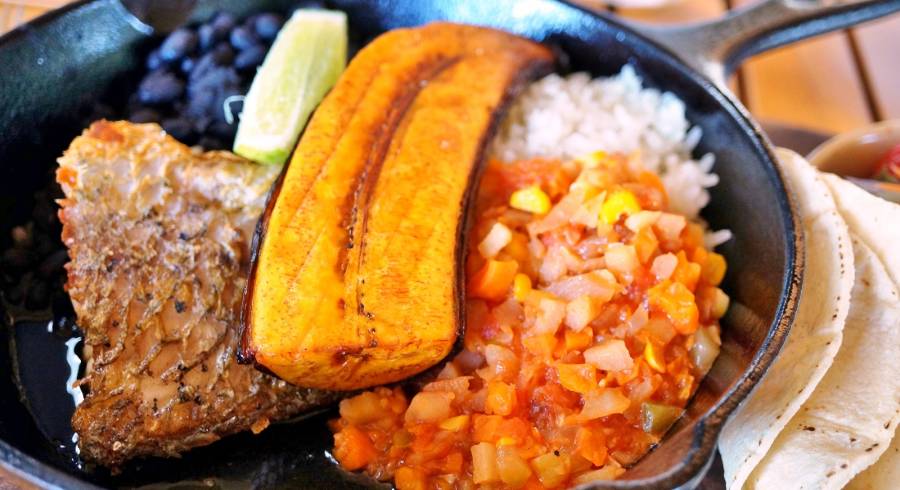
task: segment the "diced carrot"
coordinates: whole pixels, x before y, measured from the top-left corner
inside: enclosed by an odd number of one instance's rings
[[[334,455],[343,468],[350,471],[354,471],[363,468],[373,461],[377,454],[372,442],[367,434],[355,426],[350,425],[334,435],[335,443]]]
[[[642,184],[653,188],[660,192],[662,196],[664,206],[668,201],[667,192],[663,183],[657,174],[647,171],[643,171],[637,174],[638,182]]]
[[[499,415],[510,415],[516,407],[517,404],[515,387],[501,381],[491,381],[488,385],[488,394],[486,404],[487,412]]]
[[[593,331],[591,327],[586,327],[578,332],[575,332],[569,329],[565,330],[564,339],[566,351],[582,351],[588,348],[592,344],[593,338]]]
[[[608,450],[603,432],[598,430],[593,430],[587,427],[581,427],[576,434],[576,452],[595,466],[602,466],[606,461],[608,454]]]
[[[560,363],[555,366],[560,384],[565,388],[571,391],[583,394],[591,391],[597,388],[597,370],[593,365],[587,364],[564,364]]]
[[[695,248],[704,246],[704,235],[703,228],[696,223],[688,222],[684,229],[683,228],[681,236],[684,249],[691,250]]]
[[[468,296],[492,300],[500,300],[505,296],[513,282],[518,269],[518,263],[512,260],[506,261],[492,260],[488,260],[482,268],[471,279],[468,286]]]
[[[654,233],[652,227],[644,227],[634,236],[633,243],[638,258],[642,264],[647,264],[654,256],[658,248],[659,242]]]
[[[397,490],[426,490],[427,486],[427,476],[420,470],[401,465],[396,471],[394,477],[395,486]]]
[[[442,474],[460,474],[462,471],[464,460],[463,454],[458,451],[453,451],[444,457],[442,461],[441,468]]]
[[[726,262],[723,256],[715,252],[711,252],[707,254],[706,261],[702,262],[703,266],[702,276],[703,282],[711,286],[718,286],[723,279],[726,272]]]
[[[672,275],[672,279],[686,286],[688,290],[695,291],[701,272],[701,265],[688,261],[684,250],[677,252],[678,265]]]
[[[693,293],[680,282],[673,282],[669,280],[665,280],[648,290],[649,299],[651,307],[656,308],[666,314],[678,332],[684,334],[690,334],[697,330],[699,319],[699,313]]]
[[[503,417],[496,415],[473,414],[472,419],[473,429],[472,436],[475,441],[495,443],[501,437],[499,429],[503,421]]]
[[[522,341],[523,345],[527,351],[536,357],[547,359],[551,359],[557,344],[557,338],[551,334],[544,334],[523,338]]]

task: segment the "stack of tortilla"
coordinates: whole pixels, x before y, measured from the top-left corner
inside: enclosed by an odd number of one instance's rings
[[[805,237],[805,274],[799,305],[792,328],[780,354],[761,381],[725,427],[719,441],[728,489],[827,489],[838,488],[875,489],[900,489],[900,443],[895,435],[900,413],[900,206],[872,195],[836,176],[819,172],[796,153],[780,149],[778,154],[788,186],[795,199]]]

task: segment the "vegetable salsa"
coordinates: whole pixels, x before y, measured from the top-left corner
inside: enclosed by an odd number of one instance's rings
[[[667,194],[658,176],[642,169],[638,155],[624,156],[599,152],[575,161],[528,160],[511,163],[489,162],[479,191],[466,268],[467,324],[463,349],[412,397],[401,388],[380,387],[341,402],[339,419],[330,422],[335,435],[334,456],[346,470],[363,470],[378,480],[393,480],[398,489],[471,488],[482,485],[506,488],[554,488],[617,477],[654,445],[678,417],[719,351],[719,321],[728,307],[728,296],[718,287],[725,273],[725,259],[704,247],[704,226],[667,211]]]

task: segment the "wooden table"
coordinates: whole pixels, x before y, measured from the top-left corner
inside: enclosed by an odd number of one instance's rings
[[[828,133],[847,131],[875,121],[900,117],[900,14],[855,28],[819,37],[763,54],[745,62],[731,82],[732,89],[758,119]],[[754,0],[680,0],[672,5],[657,9],[611,9],[614,14],[633,20],[651,23],[681,23],[714,19],[729,10],[750,3]],[[68,2],[68,0],[0,0],[0,33]],[[0,471],[0,490],[32,487],[28,482]],[[725,487],[715,476],[722,473],[718,461],[701,488],[705,490],[717,490]],[[576,0],[592,8],[608,10],[604,2],[597,0]]]

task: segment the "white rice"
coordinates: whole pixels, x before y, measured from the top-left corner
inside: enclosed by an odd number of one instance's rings
[[[685,104],[674,94],[644,87],[632,66],[626,65],[617,76],[592,79],[588,73],[577,73],[563,77],[552,74],[530,85],[513,105],[493,143],[492,152],[495,157],[507,161],[539,157],[572,159],[600,150],[610,153],[630,154],[639,151],[645,168],[660,175],[669,196],[670,210],[699,221],[699,212],[710,201],[707,189],[718,184],[718,176],[711,171],[715,158],[710,152],[695,161],[690,155],[702,137],[701,128],[691,126],[685,117]],[[707,233],[707,246],[713,247],[732,238],[728,230]]]

